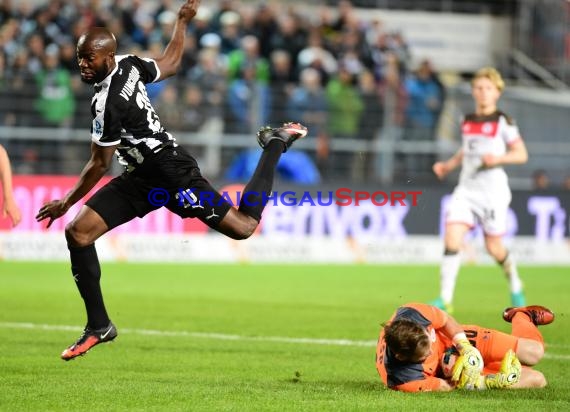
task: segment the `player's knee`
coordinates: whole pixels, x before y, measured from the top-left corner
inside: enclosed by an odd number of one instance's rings
[[[544,347],[540,344],[537,343],[532,349],[530,359],[531,365],[535,365],[536,364],[543,358],[544,354]]]
[[[65,230],[65,236],[68,244],[77,247],[81,247],[90,245],[93,241],[89,234],[79,229],[78,225],[73,221],[66,225]]]
[[[532,342],[528,342],[525,352],[524,357],[525,358],[520,360],[526,365],[532,366],[537,364],[544,356],[544,348],[542,344],[533,340]]]
[[[495,240],[491,241],[487,241],[486,244],[486,248],[489,254],[498,261],[504,259],[505,252],[504,247],[501,242],[498,242]]]
[[[249,219],[239,223],[241,224],[236,228],[235,228],[232,234],[229,235],[236,240],[243,240],[248,238],[252,236],[258,226],[258,222],[253,219]]]

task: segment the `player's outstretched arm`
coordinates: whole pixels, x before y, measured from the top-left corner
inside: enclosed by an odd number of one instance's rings
[[[38,222],[48,218],[50,219],[47,226],[49,228],[54,220],[64,215],[69,209],[74,204],[86,195],[100,180],[110,168],[117,145],[109,146],[101,146],[91,143],[91,158],[82,170],[79,180],[67,195],[62,199],[49,202],[42,207],[36,216]]]
[[[9,216],[12,221],[12,223],[15,227],[21,220],[21,212],[14,200],[12,185],[12,174],[10,162],[8,155],[4,147],[0,145],[0,181],[3,193],[2,210],[2,217]]]
[[[170,41],[166,47],[161,57],[155,59],[156,62],[160,71],[160,75],[158,81],[162,80],[175,74],[179,68],[184,49],[185,35],[187,28],[189,22],[193,19],[196,14],[201,0],[187,0],[180,8]]]
[[[446,161],[436,162],[433,166],[433,171],[440,180],[444,178],[448,174],[461,165],[463,158],[463,150],[461,147],[451,158]]]

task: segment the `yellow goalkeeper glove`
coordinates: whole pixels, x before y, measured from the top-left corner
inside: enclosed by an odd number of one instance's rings
[[[495,374],[491,374],[484,377],[484,384],[487,389],[500,389],[507,388],[519,382],[521,377],[522,367],[514,351],[509,350],[505,355],[501,363],[500,371]]]
[[[464,333],[454,336],[454,343],[460,354],[452,370],[452,375],[451,380],[456,383],[456,387],[460,389],[476,389],[481,383],[481,375],[484,365],[483,359],[479,351],[469,343]]]

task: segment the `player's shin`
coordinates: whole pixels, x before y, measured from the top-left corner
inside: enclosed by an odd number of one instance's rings
[[[525,297],[523,291],[523,287],[522,282],[519,276],[517,266],[514,258],[507,250],[507,255],[503,260],[498,262],[501,266],[509,283],[510,290],[511,296],[511,302],[513,306],[517,307],[521,307],[526,305]]]
[[[441,282],[440,289],[440,295],[445,305],[451,305],[453,298],[456,281],[459,272],[461,261],[461,257],[459,252],[446,249],[442,261],[440,269]]]
[[[92,328],[96,329],[108,325],[110,321],[104,305],[100,284],[101,273],[100,266],[94,243],[84,247],[77,247],[69,246],[70,256],[72,268],[72,274],[78,289],[84,301],[87,313],[88,321],[88,325]]]
[[[243,193],[242,200],[240,203],[239,210],[259,221],[261,220],[261,215],[267,201],[267,199],[272,189],[275,169],[283,151],[283,142],[278,140],[271,140],[264,150],[252,177],[246,186]]]

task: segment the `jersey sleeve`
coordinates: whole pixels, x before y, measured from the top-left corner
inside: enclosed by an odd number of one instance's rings
[[[421,380],[410,381],[403,384],[392,387],[392,389],[404,392],[421,392],[438,391],[443,383],[441,382],[446,382],[439,378],[433,377],[428,377]]]
[[[503,129],[502,137],[506,145],[510,145],[521,139],[521,137],[519,129],[515,122],[511,119],[507,119],[505,116],[501,116],[501,120],[503,123],[504,128]]]
[[[414,309],[431,322],[431,326],[436,330],[442,328],[446,324],[447,320],[447,314],[440,309],[434,306],[426,304],[420,303],[410,303],[405,305],[405,307],[409,307]]]
[[[133,55],[129,57],[134,65],[139,69],[141,79],[145,84],[155,82],[160,78],[160,70],[155,60],[150,58],[143,58]]]

